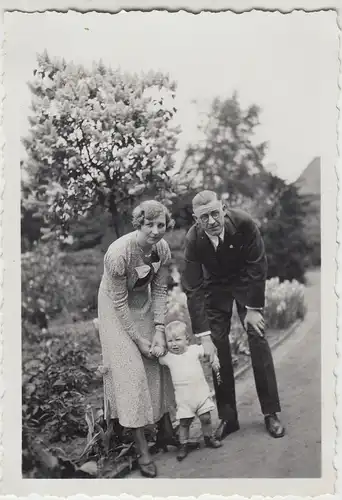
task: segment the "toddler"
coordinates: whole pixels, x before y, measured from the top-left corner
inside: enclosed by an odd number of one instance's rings
[[[183,460],[187,455],[189,450],[188,445],[190,426],[196,414],[200,420],[205,443],[206,447],[217,448],[221,446],[221,441],[214,439],[210,412],[216,408],[210,394],[210,389],[204,375],[203,369],[200,360],[204,353],[202,346],[196,345],[188,345],[186,332],[187,328],[186,324],[180,321],[173,321],[166,326],[165,332],[168,351],[166,355],[159,358],[160,363],[167,366],[170,371],[175,393],[177,408],[177,417],[180,422],[180,448],[177,457],[179,461]],[[214,369],[218,368],[216,359]]]

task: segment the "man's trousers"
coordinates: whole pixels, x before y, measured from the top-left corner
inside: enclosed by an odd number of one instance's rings
[[[213,342],[216,347],[220,364],[220,383],[219,385],[215,373],[213,373],[214,385],[219,416],[220,420],[231,421],[237,419],[237,415],[234,372],[231,353],[229,338],[233,305],[235,299],[240,320],[243,324],[247,311],[246,307],[239,303],[234,293],[225,291],[218,294],[208,294],[206,301],[206,311],[209,322]],[[260,335],[248,324],[247,334],[256,388],[263,415],[280,412],[280,406],[276,378],[272,355],[267,339]],[[215,296],[219,296],[219,300],[215,300]]]

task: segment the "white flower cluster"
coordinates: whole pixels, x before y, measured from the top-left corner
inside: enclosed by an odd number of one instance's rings
[[[297,281],[296,280],[280,282],[279,277],[269,279],[266,284],[265,305],[265,316],[268,325],[274,328],[286,328],[295,321],[304,317],[306,311],[305,298],[305,286]]]
[[[265,315],[266,323],[268,328],[277,329],[287,328],[297,320],[303,318],[306,312],[305,295],[305,286],[296,280],[280,282],[279,278],[272,278],[266,281],[265,304]],[[167,321],[178,320],[185,321],[189,325],[191,324],[189,314],[187,307],[187,299],[185,294],[179,285],[171,290],[168,295],[167,308]],[[243,331],[240,325],[235,325],[235,322],[240,323],[234,316],[232,319],[232,339],[236,333],[243,335]],[[241,343],[239,339],[234,340],[239,344]]]

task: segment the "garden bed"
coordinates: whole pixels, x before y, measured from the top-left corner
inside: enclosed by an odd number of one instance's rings
[[[23,364],[23,420],[24,438],[23,451],[24,477],[41,477],[120,477],[130,471],[134,464],[135,455],[132,446],[132,439],[128,432],[125,436],[117,434],[107,426],[102,410],[103,404],[102,376],[98,369],[101,364],[101,348],[96,324],[93,320],[77,321],[62,325],[58,320],[51,322],[48,329],[40,330],[36,327],[24,331],[22,360]],[[286,335],[290,327],[305,316],[304,287],[295,282],[280,283],[277,279],[267,281],[266,294],[265,319],[268,326],[266,335],[270,343],[271,347]],[[232,320],[230,340],[234,369],[237,374],[244,370],[250,364],[250,360],[247,336],[234,309]],[[186,297],[179,287],[175,287],[168,295],[168,312],[167,321],[178,319],[185,321],[191,330],[191,324],[186,304]],[[39,464],[32,472],[32,448],[40,442],[40,450],[36,455],[49,456],[48,463],[57,464],[64,467],[46,468],[45,458],[40,460],[45,464],[42,473]],[[210,387],[213,391],[212,371],[208,363],[203,362],[204,371]],[[155,428],[150,433],[152,443],[155,436]],[[48,448],[54,455],[45,455]],[[91,444],[84,453],[84,448],[90,441]],[[83,463],[88,460],[91,465]],[[105,469],[109,462],[111,467]],[[87,470],[81,470],[84,465]]]

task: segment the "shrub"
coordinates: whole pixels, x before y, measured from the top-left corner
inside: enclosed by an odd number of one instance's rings
[[[184,246],[186,231],[185,229],[175,229],[165,235],[165,239],[168,243],[170,247],[171,253],[171,257],[170,268],[177,268],[182,273],[184,266]]]
[[[64,253],[62,261],[67,268],[71,269],[76,280],[82,290],[82,299],[78,307],[91,312],[97,308],[97,299],[98,291],[103,271],[103,260],[104,254],[100,247],[89,249],[85,249],[75,252]]]
[[[22,316],[23,320],[28,320],[36,324],[38,317],[45,314],[48,317],[52,317],[63,310],[70,311],[75,309],[84,302],[83,292],[72,270],[62,262],[63,253],[59,251],[58,244],[49,242],[37,244],[32,252],[26,253],[22,255]]]

